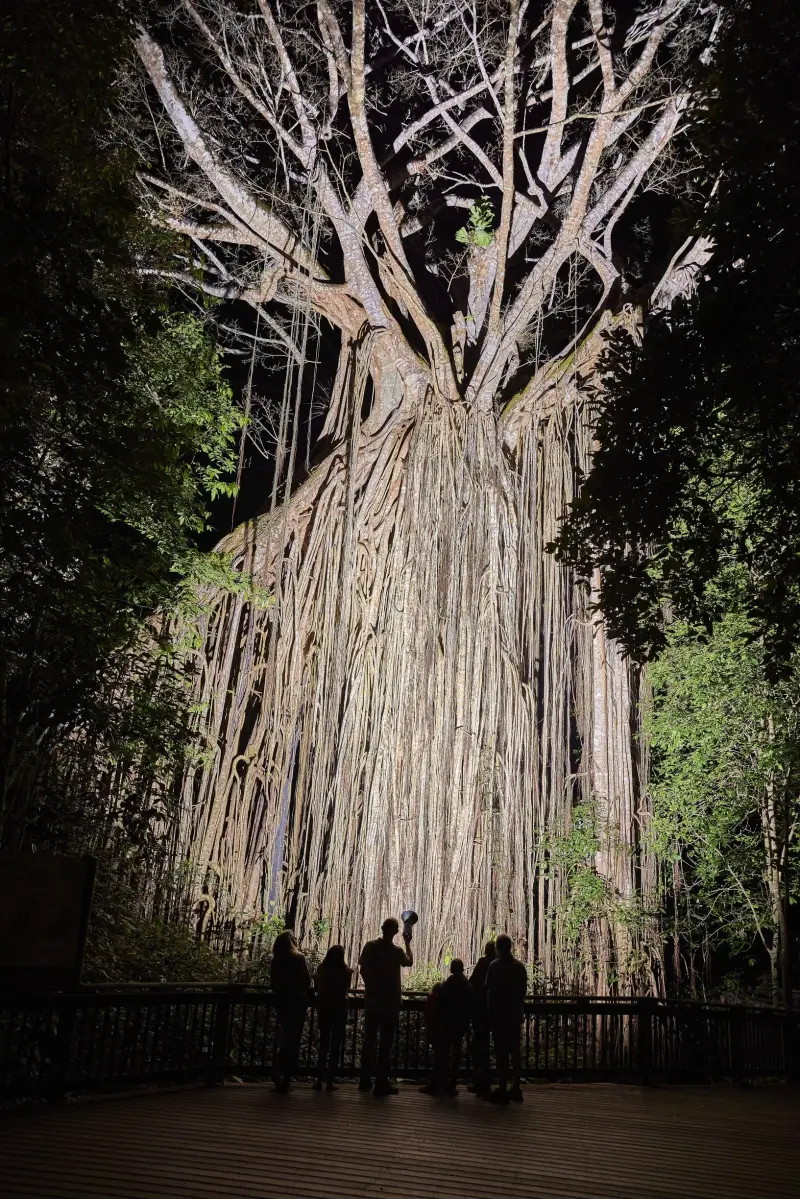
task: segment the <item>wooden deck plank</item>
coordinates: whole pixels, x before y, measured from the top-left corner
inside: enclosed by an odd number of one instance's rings
[[[289,1096],[278,1096],[265,1086],[233,1086],[104,1100],[3,1118],[0,1122],[0,1195],[5,1199],[245,1199],[449,1199],[466,1194],[507,1199],[702,1199],[718,1195],[731,1199],[781,1199],[800,1194],[800,1095],[791,1089],[676,1088],[648,1089],[609,1085],[527,1086],[525,1104],[502,1109],[482,1103],[464,1092],[454,1101],[433,1101],[408,1087],[397,1097],[376,1101],[347,1085],[333,1096],[318,1095],[302,1084]]]

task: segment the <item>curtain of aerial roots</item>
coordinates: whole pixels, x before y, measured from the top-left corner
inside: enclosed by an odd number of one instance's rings
[[[544,550],[572,493],[575,463],[586,459],[587,435],[571,403],[530,432],[513,465],[501,451],[494,417],[431,401],[376,465],[367,485],[354,492],[347,452],[333,461],[304,540],[287,542],[279,590],[273,607],[257,612],[237,597],[222,598],[207,621],[202,678],[210,750],[187,784],[186,849],[227,903],[240,912],[282,912],[301,935],[323,917],[352,954],[387,916],[413,906],[421,917],[414,941],[418,962],[440,962],[446,952],[475,961],[485,935],[506,929],[555,986],[600,989],[642,985],[641,936],[634,918],[642,886],[629,672],[563,568]],[[600,847],[587,866],[605,880],[604,898],[589,912],[578,935],[564,932],[574,881],[556,845],[568,833],[575,804],[594,801],[600,821]]]

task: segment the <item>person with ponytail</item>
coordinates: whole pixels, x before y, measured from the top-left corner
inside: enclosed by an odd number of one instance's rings
[[[318,1071],[314,1089],[321,1090],[324,1080],[328,1092],[336,1089],[334,1078],[339,1061],[346,1025],[348,1009],[348,997],[353,970],[346,964],[344,947],[339,944],[329,948],[315,975],[316,1007],[319,1025]]]
[[[278,1092],[285,1093],[289,1090],[292,1077],[297,1071],[302,1033],[310,998],[311,980],[305,956],[300,952],[293,931],[285,930],[275,940],[271,965],[270,982],[281,1036],[274,1077],[275,1087]]]

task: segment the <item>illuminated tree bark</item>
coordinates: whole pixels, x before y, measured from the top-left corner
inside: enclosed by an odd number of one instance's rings
[[[486,933],[506,927],[551,978],[569,986],[634,986],[650,976],[639,906],[646,883],[632,675],[586,594],[546,551],[590,454],[589,412],[598,354],[609,327],[622,324],[636,337],[642,308],[690,282],[706,251],[691,241],[634,294],[615,246],[637,192],[665,188],[674,172],[669,144],[690,102],[681,77],[706,35],[693,5],[669,0],[616,30],[599,1],[378,3],[256,4],[185,0],[170,31],[140,31],[136,49],[167,120],[155,119],[161,172],[143,175],[155,219],[187,237],[187,262],[166,274],[190,288],[256,307],[262,334],[284,348],[289,379],[304,372],[313,322],[326,321],[341,332],[341,356],[314,469],[299,469],[299,410],[288,387],[278,423],[276,485],[263,513],[220,545],[273,597],[262,611],[231,595],[214,596],[197,659],[208,752],[185,785],[184,840],[189,856],[219,877],[218,889],[238,910],[263,911],[271,901],[303,932],[323,916],[350,949],[389,912],[418,908],[420,960],[438,960],[446,949],[474,958]],[[596,806],[601,830],[590,867],[603,882],[603,901],[586,918],[578,942],[563,933],[571,883],[555,852],[579,802]]]

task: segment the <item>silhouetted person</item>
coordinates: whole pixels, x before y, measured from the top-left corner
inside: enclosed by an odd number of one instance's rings
[[[401,1000],[401,968],[412,966],[413,960],[410,944],[411,932],[404,933],[405,948],[394,945],[394,939],[399,930],[399,921],[390,917],[382,924],[382,937],[365,943],[359,959],[359,966],[365,989],[365,1023],[362,1047],[360,1091],[371,1089],[373,1074],[375,1078],[374,1093],[375,1097],[397,1093],[397,1089],[391,1086],[389,1079],[390,1057],[397,1029]]]
[[[276,1013],[281,1035],[274,1077],[276,1090],[283,1093],[289,1090],[291,1079],[297,1070],[302,1032],[310,997],[311,981],[305,957],[299,950],[293,933],[287,929],[277,937],[274,944],[270,975],[270,983],[274,998]]]
[[[453,1096],[457,1095],[457,1081],[463,1040],[469,1029],[471,1000],[470,986],[465,975],[463,962],[459,959],[453,959],[450,966],[450,974],[446,981],[437,985],[432,1012],[432,1040],[434,1055],[432,1082],[423,1091],[432,1095],[447,1094]]]
[[[426,1032],[426,1037],[433,1056],[434,1067],[431,1083],[419,1088],[423,1093],[432,1094],[438,1093],[434,1085],[436,1077],[435,1071],[439,1041],[441,1034],[441,1025],[439,1003],[439,998],[443,983],[443,979],[433,984],[425,1000],[423,1016]]]
[[[443,984],[441,980],[434,983],[426,998],[424,1007],[423,1016],[426,1029],[427,1039],[432,1049],[435,1043],[439,1027],[438,1012],[438,996]]]
[[[472,1055],[474,1071],[474,1089],[477,1094],[484,1098],[489,1096],[491,1088],[490,1051],[490,1030],[486,983],[489,968],[496,956],[495,942],[491,940],[485,944],[483,955],[478,961],[469,979],[471,994]]]
[[[486,977],[489,1020],[494,1042],[499,1084],[498,1090],[493,1096],[498,1102],[505,1103],[510,1099],[522,1103],[520,1045],[521,1026],[524,1016],[524,1003],[527,990],[527,974],[524,964],[513,956],[511,938],[502,933],[496,940],[496,958],[489,966]],[[513,1075],[513,1088],[508,1093],[509,1058]]]
[[[313,1088],[320,1090],[325,1079],[327,1091],[335,1090],[334,1078],[339,1061],[346,1024],[348,1008],[348,993],[351,985],[352,969],[346,964],[344,949],[340,944],[330,947],[316,972],[315,979],[316,1001],[319,1029],[318,1076]]]

